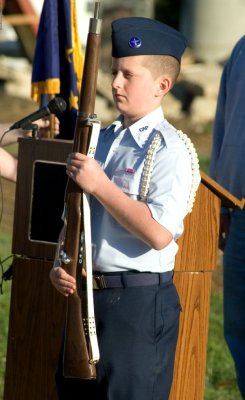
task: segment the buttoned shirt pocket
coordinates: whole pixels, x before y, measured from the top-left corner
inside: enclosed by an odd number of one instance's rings
[[[122,191],[130,196],[137,198],[139,198],[140,184],[141,178],[141,174],[139,170],[136,171],[132,168],[126,168],[124,169],[115,171],[111,179],[113,183],[117,185]]]

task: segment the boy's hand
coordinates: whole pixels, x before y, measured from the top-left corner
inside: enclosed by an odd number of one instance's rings
[[[80,153],[72,153],[68,156],[67,163],[67,172],[68,176],[72,179],[87,193],[95,195],[102,189],[105,182],[109,180],[107,176],[99,165],[96,160],[85,155]]]
[[[53,285],[59,292],[65,296],[68,296],[74,293],[76,289],[76,282],[74,278],[66,272],[63,268],[59,267],[53,267],[50,272],[49,276],[51,281]]]

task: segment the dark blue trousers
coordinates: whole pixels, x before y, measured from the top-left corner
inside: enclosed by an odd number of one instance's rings
[[[96,290],[94,292],[95,311],[98,339],[101,357],[97,367],[97,381],[87,381],[63,378],[59,367],[57,374],[57,384],[60,400],[68,399],[109,400],[168,400],[173,376],[174,359],[178,333],[180,306],[179,298],[173,282],[172,281],[159,285]],[[74,395],[77,390],[78,394]]]

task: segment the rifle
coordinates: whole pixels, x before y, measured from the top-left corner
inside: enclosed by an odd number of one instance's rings
[[[64,221],[63,231],[57,247],[57,252],[60,264],[69,274],[76,278],[78,290],[67,298],[66,318],[64,339],[63,370],[64,376],[86,379],[92,379],[96,378],[95,364],[99,361],[99,352],[96,333],[93,302],[92,268],[90,218],[89,196],[80,189],[72,179],[68,178],[65,194]],[[90,19],[90,24],[87,39],[83,73],[79,103],[79,108],[77,116],[74,137],[73,152],[79,152],[93,157],[95,151],[100,125],[94,113],[101,37],[100,33],[102,20],[98,18],[99,10],[99,2],[95,2],[94,17]],[[83,267],[86,269],[86,291],[81,284]]]

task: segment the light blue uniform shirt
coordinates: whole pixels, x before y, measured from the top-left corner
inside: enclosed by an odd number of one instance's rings
[[[148,195],[146,201],[153,217],[168,230],[173,234],[173,239],[170,244],[160,251],[156,251],[122,227],[103,207],[96,199],[92,198],[91,210],[92,220],[92,236],[94,269],[103,272],[111,272],[131,270],[158,272],[164,272],[173,269],[175,257],[178,247],[175,241],[183,231],[183,220],[185,216],[192,180],[191,157],[184,143],[180,138],[175,128],[164,119],[162,108],[159,108],[124,130],[120,117],[111,125],[101,131],[95,157],[110,179],[124,192],[135,200],[140,200],[140,188],[144,161],[150,144],[157,131],[161,133],[161,143],[155,157]]]
[[[245,198],[245,35],[238,42],[234,48],[230,57],[224,68],[221,80],[216,113],[214,124],[213,141],[212,153],[210,167],[210,175],[218,182],[233,194],[239,198]]]

